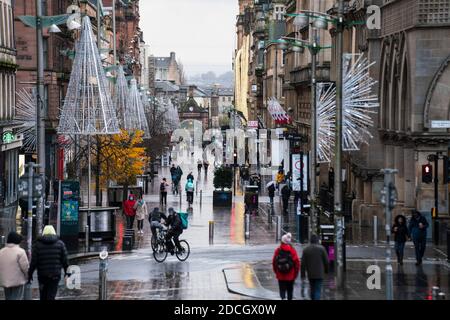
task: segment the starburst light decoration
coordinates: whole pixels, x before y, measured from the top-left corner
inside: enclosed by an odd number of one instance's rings
[[[17,98],[16,109],[16,120],[23,122],[23,126],[18,129],[17,133],[23,135],[24,137],[22,149],[25,153],[34,153],[36,150],[36,108],[37,102],[36,91],[33,89],[27,90],[25,88],[16,93]]]
[[[376,109],[379,108],[379,104],[377,95],[371,93],[374,86],[377,82],[369,76],[369,68],[375,64],[375,62],[370,63],[362,54],[344,54],[343,59],[343,116],[342,145],[343,151],[355,151],[359,150],[361,144],[368,144],[368,141],[373,137],[369,130],[374,124],[371,115],[377,112]],[[319,83],[317,86],[317,153],[319,162],[330,162],[333,156],[335,140],[336,89],[333,83]]]

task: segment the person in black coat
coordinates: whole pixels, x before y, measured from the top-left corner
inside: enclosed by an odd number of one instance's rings
[[[273,207],[274,203],[275,192],[276,188],[275,187],[275,183],[273,183],[268,186],[270,187],[267,187],[268,193],[270,200],[271,207]]]
[[[406,241],[410,238],[410,234],[407,225],[405,216],[401,215],[399,215],[395,217],[394,224],[392,228],[392,232],[394,235],[395,246],[395,250],[397,255],[397,260],[400,265],[404,265],[403,264],[404,249]]]
[[[179,237],[183,232],[182,222],[180,217],[176,211],[172,208],[169,208],[169,213],[166,221],[166,225],[170,228],[169,229],[166,236],[166,246],[169,252],[173,255],[174,253],[174,248],[173,244],[171,240],[173,238],[174,241],[177,248],[181,251],[182,248],[179,241]]]
[[[427,229],[429,225],[425,217],[421,215],[420,211],[414,210],[413,216],[411,218],[408,227],[415,247],[416,261],[416,265],[421,265],[423,257],[425,252],[427,237]]]
[[[38,238],[32,249],[32,256],[28,276],[29,283],[33,282],[33,272],[37,269],[38,280],[39,282],[40,300],[55,300],[56,294],[57,296],[58,285],[61,279],[61,269],[63,269],[66,277],[68,276],[67,272],[68,266],[68,254],[64,243],[57,236],[53,226],[45,226],[42,237]]]
[[[291,193],[290,187],[286,184],[282,189],[281,191],[283,207],[283,212],[284,214],[288,214],[288,209],[289,201]]]

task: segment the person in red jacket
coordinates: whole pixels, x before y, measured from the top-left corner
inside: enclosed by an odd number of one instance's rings
[[[127,229],[132,229],[133,227],[134,221],[136,214],[136,209],[134,208],[136,203],[136,199],[134,195],[130,194],[128,198],[128,200],[124,201],[123,206],[123,211],[126,217],[127,227]]]
[[[300,260],[297,253],[295,249],[291,244],[292,239],[292,235],[288,233],[283,236],[281,240],[281,244],[275,251],[272,262],[274,272],[279,283],[280,296],[283,301],[286,297],[287,292],[287,299],[292,301],[293,293],[294,283],[299,273],[300,269]]]

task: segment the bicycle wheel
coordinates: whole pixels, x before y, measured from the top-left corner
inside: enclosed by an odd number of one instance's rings
[[[164,262],[166,260],[168,253],[166,249],[166,247],[164,243],[159,242],[158,241],[157,246],[155,251],[153,251],[153,255],[156,261],[160,263]]]
[[[157,250],[157,241],[155,236],[153,235],[152,234],[151,241],[151,247],[153,251],[153,252]]]
[[[181,240],[180,243],[180,247],[181,245],[182,249],[180,252],[177,248],[176,253],[177,258],[181,261],[186,261],[190,254],[190,247],[187,241],[185,240]]]

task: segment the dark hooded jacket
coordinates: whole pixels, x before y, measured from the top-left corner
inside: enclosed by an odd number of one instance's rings
[[[67,273],[68,263],[68,254],[64,243],[55,235],[47,235],[39,238],[34,245],[32,251],[32,257],[28,274],[30,280],[34,272],[37,268],[38,277],[61,278],[61,269],[64,269],[64,272]]]
[[[417,214],[417,218],[414,214],[410,219],[408,227],[409,227],[409,231],[413,240],[423,239],[426,238],[427,233],[427,229],[429,225],[425,217],[420,214],[420,212],[416,212]],[[424,228],[420,229],[419,225],[421,222],[424,226]]]
[[[409,230],[408,230],[406,217],[402,215],[397,215],[394,221],[394,224],[392,228],[392,233],[394,233],[394,241],[397,242],[406,242],[407,240],[410,236]],[[403,224],[400,224],[399,219],[403,217]],[[395,228],[397,228],[397,231],[394,231]]]

